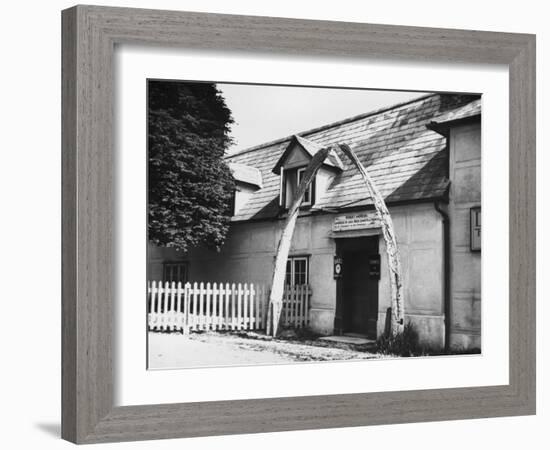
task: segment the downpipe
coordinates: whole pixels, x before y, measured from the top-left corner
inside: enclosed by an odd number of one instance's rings
[[[434,201],[434,209],[441,215],[443,223],[443,249],[444,271],[444,322],[445,330],[444,345],[445,353],[448,353],[450,348],[451,324],[450,309],[451,311],[451,294],[450,271],[450,219],[448,213],[442,206],[439,201]]]

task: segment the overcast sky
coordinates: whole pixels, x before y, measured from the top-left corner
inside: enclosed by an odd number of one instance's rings
[[[409,92],[316,88],[227,84],[217,84],[218,88],[222,93],[235,121],[232,127],[232,136],[236,143],[228,151],[233,152],[283,137],[380,108],[402,102],[425,95],[425,93]]]

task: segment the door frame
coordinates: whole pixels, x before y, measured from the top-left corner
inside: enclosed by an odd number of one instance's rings
[[[365,252],[367,252],[367,257],[373,253],[368,250],[368,239],[376,238],[377,242],[376,248],[376,252],[379,253],[380,239],[380,235],[378,232],[374,233],[370,232],[370,233],[342,236],[334,236],[335,244],[335,256],[338,257],[343,258],[343,268],[344,274],[342,277],[336,278],[336,299],[335,306],[334,329],[333,331],[335,335],[342,335],[346,332],[344,331],[345,323],[344,319],[346,306],[344,296],[344,279],[347,268],[345,258],[342,256],[349,250],[345,247],[352,249],[353,243],[358,244],[361,239],[364,239]],[[378,295],[379,291],[379,284],[380,280],[376,280]],[[379,313],[376,310],[376,315]],[[376,321],[379,319],[376,316]],[[378,333],[376,332],[376,338]]]

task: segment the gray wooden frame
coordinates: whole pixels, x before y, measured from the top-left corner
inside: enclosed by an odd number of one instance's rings
[[[62,257],[62,437],[74,442],[85,443],[261,432],[533,414],[535,410],[535,41],[534,35],[319,21],[87,6],[76,6],[62,12],[63,41],[62,46],[62,175],[63,234]],[[510,93],[510,298],[509,385],[498,386],[230,401],[114,407],[112,362],[114,269],[112,254],[113,240],[113,50],[116,43],[136,43],[204,49],[260,51],[270,54],[313,55],[331,57],[378,57],[413,60],[505,64],[509,67]]]

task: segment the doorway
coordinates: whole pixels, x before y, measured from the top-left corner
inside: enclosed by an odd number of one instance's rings
[[[378,249],[378,235],[365,237],[336,239],[336,253],[342,258],[343,264],[342,276],[337,280],[337,295],[335,325],[335,331],[339,334],[348,334],[366,336],[371,339],[376,339],[378,312],[378,290],[379,266],[377,270],[375,261],[379,260]]]

